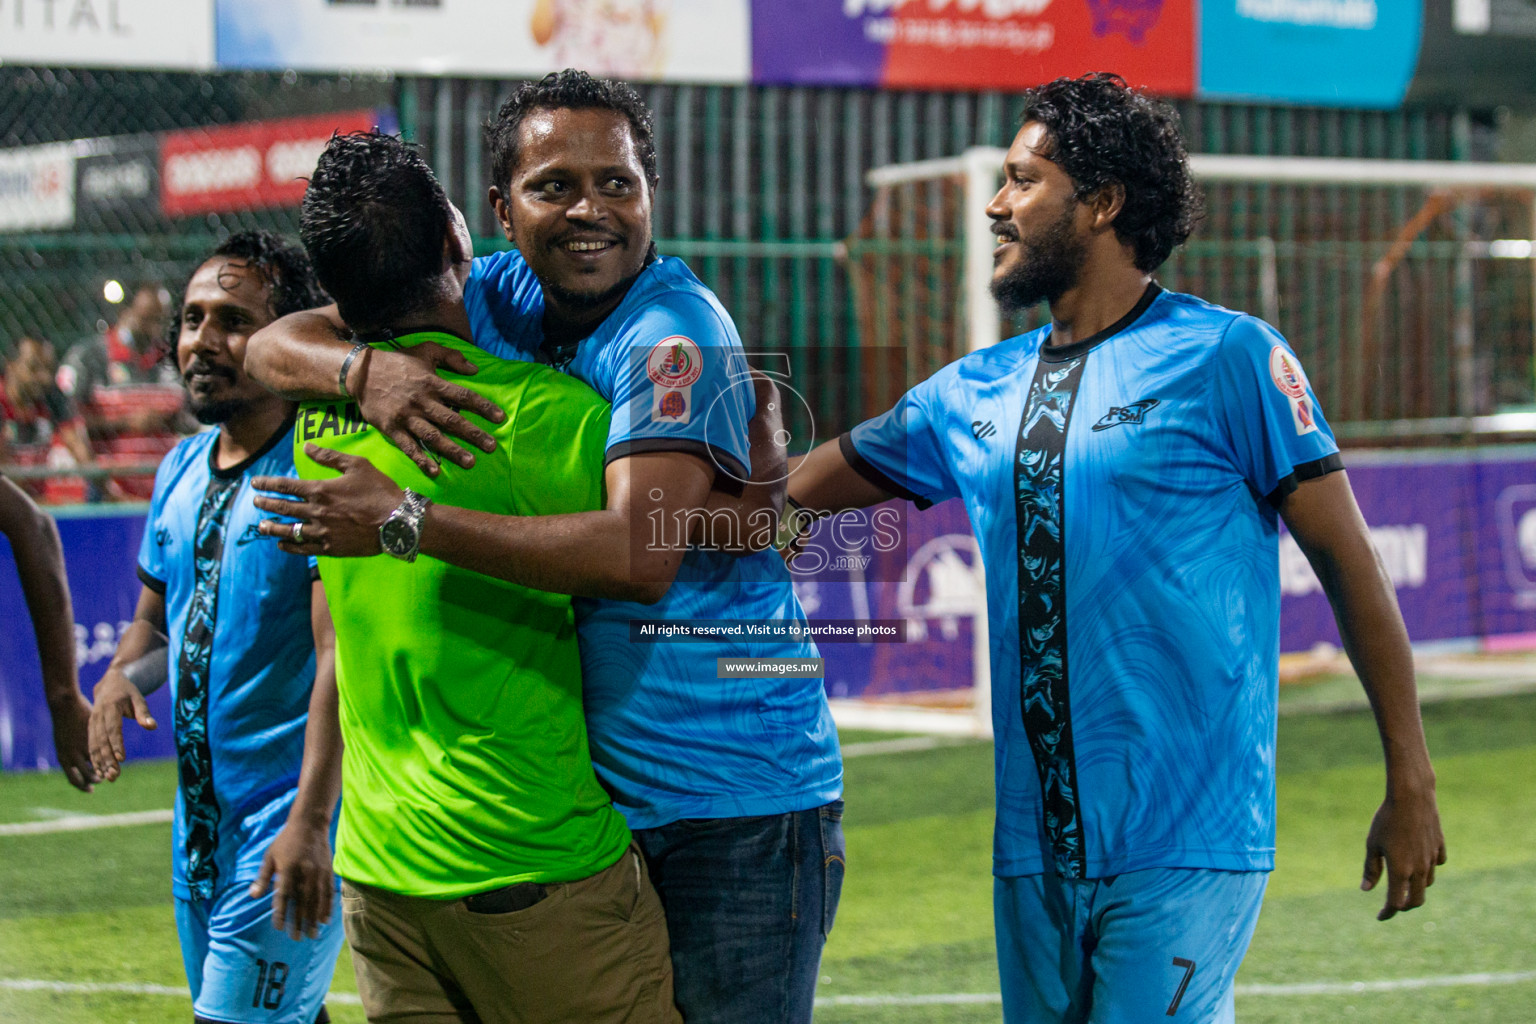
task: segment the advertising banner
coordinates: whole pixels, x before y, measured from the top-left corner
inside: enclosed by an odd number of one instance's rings
[[[218,64],[228,68],[329,70],[343,68],[387,69],[411,74],[534,77],[572,65],[599,75],[636,79],[742,83],[749,73],[747,0],[261,0],[217,0]]]
[[[142,135],[92,140],[79,146],[75,174],[75,223],[79,229],[96,232],[120,232],[151,224],[159,219],[159,140],[156,135]]]
[[[308,178],[333,133],[393,127],[393,117],[373,110],[357,110],[332,114],[236,124],[168,133],[160,138],[159,201],[165,216],[173,217],[243,209],[298,205],[302,200]]]
[[[75,162],[72,143],[0,150],[0,231],[21,231],[70,227],[74,221]]]
[[[10,0],[0,5],[0,62],[97,67],[103,66],[187,70],[211,68],[213,61],[213,0]]]
[[[1257,100],[1316,105],[1391,108],[1401,105],[1417,64],[1423,21],[1422,4],[1383,0],[1200,0],[1199,94],[1202,98]]]
[[[1470,458],[1451,452],[1345,453],[1352,484],[1415,644],[1476,641],[1489,650],[1536,648],[1536,447],[1479,450]],[[900,638],[821,641],[826,688],[833,697],[874,697],[970,687],[978,616],[984,613],[984,572],[962,503],[950,500],[924,512],[892,502],[893,520],[882,523],[875,509],[821,522],[808,542],[794,585],[814,629],[820,623],[888,623],[897,625]],[[133,571],[144,520],[141,510],[94,517],[87,507],[59,514],[76,616],[77,657],[86,694],[100,678],[134,609],[140,585]],[[7,769],[52,765],[51,735],[35,647],[9,547],[0,538],[0,621],[17,626],[0,631],[0,765]],[[1282,532],[1279,554],[1282,652],[1301,652],[1340,641],[1327,600],[1298,545]],[[169,696],[164,689],[150,698],[155,715],[166,725],[158,733],[124,730],[132,756],[171,756]]]
[[[1536,3],[1531,0],[1423,0],[1424,32],[1418,67],[1408,94],[1409,103],[1499,107],[1511,103],[1511,98],[1528,94],[1532,80],[1532,67],[1536,57]]]
[[[1531,0],[1455,0],[1454,22],[1457,32],[1468,34],[1536,38],[1536,3]]]
[[[138,547],[144,524],[144,511],[131,514],[118,508],[109,517],[89,514],[105,507],[86,506],[78,519],[67,510],[55,511],[64,548],[75,620],[76,656],[83,693],[89,696],[109,663],[122,632],[131,621],[141,586],[135,570]],[[0,633],[0,769],[54,767],[51,722],[43,695],[41,671],[33,633],[9,544],[0,537],[0,621],[7,625]],[[129,757],[167,757],[175,755],[168,686],[149,696],[150,707],[162,727],[151,733],[131,725],[123,731]]]
[[[1194,33],[1192,0],[752,0],[753,80],[760,83],[878,86],[897,88],[1007,90],[1033,86],[1060,76],[1107,70],[1164,95],[1189,96],[1194,88]]]

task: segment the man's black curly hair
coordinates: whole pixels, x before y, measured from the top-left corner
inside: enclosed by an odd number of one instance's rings
[[[335,297],[342,318],[357,330],[372,331],[435,301],[443,268],[443,246],[453,224],[448,198],[418,149],[396,137],[376,132],[335,134],[319,159],[301,205],[300,235],[321,283]]]
[[[266,230],[248,230],[231,235],[199,262],[199,266],[220,257],[245,263],[255,269],[268,285],[270,302],[274,318],[326,305],[330,300],[319,284],[309,258],[301,248]],[[169,328],[168,338],[170,350],[167,356],[173,363],[182,322],[181,303],[177,303]]]
[[[595,78],[584,71],[567,69],[547,75],[537,83],[525,83],[503,104],[495,118],[485,124],[485,136],[492,155],[492,184],[507,189],[518,161],[521,129],[528,115],[537,110],[590,109],[609,110],[628,118],[636,151],[649,186],[654,191],[659,180],[653,114],[635,90],[623,82]]]
[[[1025,92],[1021,123],[1038,122],[1048,131],[1047,151],[1039,153],[1061,167],[1074,182],[1076,198],[1084,201],[1106,186],[1120,185],[1125,191],[1125,203],[1114,224],[1117,236],[1135,251],[1135,267],[1150,274],[1190,235],[1203,211],[1203,197],[1191,174],[1178,116],[1173,107],[1130,88],[1117,74],[1095,73],[1076,78],[1060,78]]]

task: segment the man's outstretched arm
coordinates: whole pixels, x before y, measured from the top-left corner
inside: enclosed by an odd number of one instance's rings
[[[1435,778],[1422,728],[1409,641],[1390,580],[1380,564],[1344,471],[1305,481],[1281,503],[1280,514],[1316,572],[1333,608],[1345,649],[1371,702],[1383,746],[1386,766],[1386,793],[1368,834],[1362,889],[1374,889],[1385,865],[1389,884],[1380,921],[1424,904],[1426,888],[1434,882],[1435,867],[1446,862],[1446,848],[1436,807]]]
[[[91,708],[79,688],[75,655],[74,621],[61,542],[54,520],[35,505],[27,495],[10,480],[0,476],[0,530],[10,541],[38,647],[45,695],[52,722],[56,756],[70,784],[87,793],[98,778],[89,758],[88,725]]]
[[[501,422],[506,414],[485,397],[437,375],[438,368],[472,376],[478,369],[458,351],[428,341],[404,351],[364,348],[352,354],[356,344],[334,305],[322,309],[290,314],[261,329],[248,340],[244,366],[247,373],[274,392],[292,400],[343,399],[341,372],[346,369],[346,394],[355,399],[363,419],[380,430],[430,477],[439,473],[434,454],[466,467],[473,465],[474,455],[451,439],[458,438],[486,452],[495,449],[491,436],[465,419],[460,410],[470,410],[493,422]]]

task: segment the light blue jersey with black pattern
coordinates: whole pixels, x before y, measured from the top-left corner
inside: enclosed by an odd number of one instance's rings
[[[743,817],[810,809],[841,796],[842,764],[821,678],[718,679],[718,657],[816,658],[815,644],[799,641],[723,640],[677,643],[643,641],[630,634],[634,620],[725,620],[805,623],[805,616],[780,558],[772,549],[740,558],[695,548],[688,551],[668,592],[656,605],[578,598],[576,607],[590,745],[596,770],[632,829],[652,828],[684,818]],[[647,266],[620,304],[593,333],[563,352],[543,348],[543,290],[519,253],[510,251],[476,259],[464,293],[476,344],[501,358],[545,361],[587,383],[614,406],[606,461],[648,451],[683,451],[713,463],[720,481],[743,480],[751,474],[747,424],[755,410],[754,391],[736,327],[722,305],[679,259],[660,257]]]
[[[844,440],[844,452],[856,468],[891,491],[930,503],[958,496],[966,503],[987,570],[998,803],[994,868],[1004,878],[1052,870],[1066,877],[1095,878],[1154,867],[1271,870],[1274,845],[1274,755],[1279,643],[1278,504],[1299,481],[1339,468],[1336,444],[1296,357],[1279,334],[1257,319],[1153,286],[1125,319],[1096,337],[1052,350],[1049,326],[962,358],[906,394],[890,412],[857,426]]]
[[[179,767],[174,833],[173,890],[180,900],[206,900],[233,885],[249,884],[259,871],[262,853],[284,824],[296,790],[316,661],[310,615],[311,575],[307,559],[279,551],[276,540],[259,534],[258,523],[269,516],[254,506],[250,481],[254,476],[294,476],[291,429],[285,428],[246,463],[220,471],[211,466],[219,432],[207,431],[182,441],[160,464],[138,560],[138,573],[144,584],[164,596],[170,649],[169,672]]]

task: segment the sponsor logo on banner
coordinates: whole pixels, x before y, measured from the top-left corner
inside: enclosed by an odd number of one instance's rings
[[[1522,608],[1536,608],[1536,484],[1518,484],[1504,489],[1495,500],[1495,516],[1499,529],[1502,555],[1506,577],[1513,591],[1516,605]]]
[[[333,133],[368,130],[388,119],[371,109],[332,114],[239,124],[171,133],[162,138],[160,165],[160,202],[165,215],[174,217],[249,208],[291,206],[301,203],[309,176]]]
[[[76,167],[76,225],[83,230],[102,231],[129,230],[157,220],[159,215],[159,145],[157,136],[143,135],[91,141],[90,150],[79,155]]]
[[[212,1],[206,0],[7,0],[0,4],[0,62],[17,63],[188,69],[205,69],[213,66],[214,45]]]
[[[692,386],[688,385],[676,388],[655,384],[653,388],[653,394],[651,414],[653,420],[684,424],[691,422],[692,406]]]
[[[1237,12],[1240,16],[1256,20],[1302,26],[1329,26],[1338,28],[1368,30],[1374,28],[1377,22],[1377,0],[1237,0]]]
[[[1314,103],[1333,106],[1395,107],[1401,103],[1417,66],[1425,5],[1405,0],[1199,0],[1200,96]]]
[[[1529,0],[1455,0],[1453,11],[1453,23],[1457,32],[1462,34],[1536,38],[1536,5]]]
[[[677,335],[666,338],[654,346],[647,357],[647,374],[651,381],[664,388],[679,389],[690,386],[699,379],[703,369],[703,357],[698,345],[686,336]]]
[[[0,150],[0,231],[19,231],[70,227],[74,224],[75,160],[72,143]]]
[[[1420,523],[1369,527],[1370,539],[1394,588],[1399,590],[1424,588],[1428,579],[1429,551],[1427,525]],[[1288,531],[1281,534],[1279,547],[1281,592],[1283,597],[1300,597],[1323,592],[1321,583],[1295,538]]]
[[[1136,84],[1170,95],[1189,95],[1194,87],[1194,0],[812,0],[753,0],[753,79],[766,83],[874,85],[908,88],[1020,89],[1056,78],[1109,68]]]

